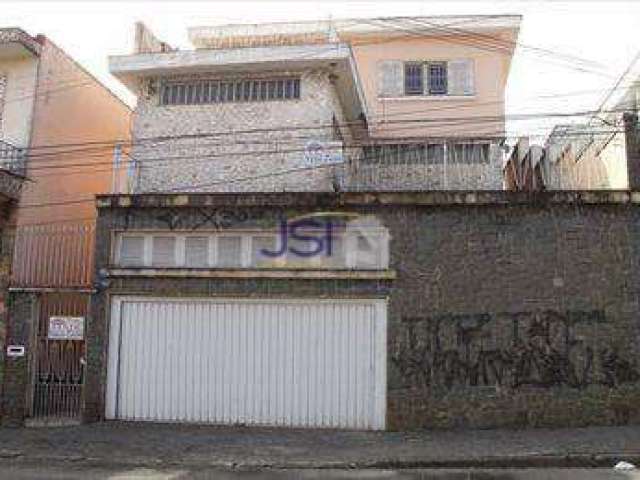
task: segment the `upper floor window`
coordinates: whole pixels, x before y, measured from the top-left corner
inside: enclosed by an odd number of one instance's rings
[[[428,64],[428,78],[429,94],[434,95],[445,95],[448,93],[447,76],[447,62],[432,62]]]
[[[300,99],[300,78],[283,78],[281,79],[220,81],[214,80],[186,82],[169,82],[163,85],[160,100],[161,105],[191,105],[236,102],[249,102]]]
[[[378,63],[378,97],[425,96],[469,96],[475,94],[475,68],[473,59],[433,60],[414,60],[410,61],[394,60],[385,60]]]
[[[406,95],[421,95],[424,93],[423,80],[423,65],[420,63],[412,63],[405,63],[404,70],[404,91]]]

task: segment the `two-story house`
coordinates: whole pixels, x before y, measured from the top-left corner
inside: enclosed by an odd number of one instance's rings
[[[392,353],[407,346],[398,331],[401,319],[420,308],[425,290],[411,273],[427,267],[420,233],[403,229],[420,228],[424,205],[453,190],[501,190],[502,184],[505,86],[521,18],[513,15],[327,21],[190,28],[193,50],[175,50],[138,24],[134,54],[110,58],[110,71],[139,97],[133,117],[133,144],[119,169],[126,170],[119,195],[98,197],[96,287],[89,323],[88,373],[84,407],[86,418],[380,429],[398,423],[391,419],[408,406],[406,397],[394,397],[398,376]]]
[[[519,26],[519,16],[351,20],[190,28],[189,34],[196,50],[175,52],[144,30],[136,54],[111,58],[111,71],[138,96],[134,125],[135,192],[188,191],[309,191],[381,189],[427,189],[431,190],[502,189],[502,183],[505,86]]]
[[[448,199],[476,198],[476,193],[451,193],[458,190],[489,191],[502,189],[505,84],[521,18],[516,16],[469,16],[303,22],[192,28],[189,33],[195,50],[176,50],[137,24],[134,54],[110,57],[110,71],[136,94],[138,101],[132,119],[132,143],[117,147],[113,167],[117,195],[98,196],[94,294],[87,322],[87,374],[82,406],[85,420],[108,419],[381,429],[394,426],[410,400],[395,393],[404,368],[393,362],[410,341],[399,333],[404,318],[418,316],[426,306],[428,292],[438,291],[439,267],[428,262],[427,237],[447,249],[447,245],[429,233],[430,205]],[[21,295],[20,321],[33,325],[34,299]],[[31,388],[25,377],[11,389],[12,400]],[[441,232],[464,224],[443,220]],[[11,418],[21,422],[19,409],[12,409]]]
[[[22,176],[21,194],[12,196],[12,208],[3,218],[3,253],[9,257],[1,286],[3,296],[7,287],[13,301],[7,309],[6,342],[4,338],[4,325],[0,325],[0,341],[4,374],[0,415],[9,422],[16,417],[46,417],[62,413],[71,418],[79,413],[84,349],[82,327],[73,337],[51,327],[71,322],[83,326],[92,287],[95,220],[94,194],[110,192],[113,181],[113,145],[129,142],[130,108],[45,35],[32,36],[18,28],[1,28],[0,33],[0,154],[3,167],[0,175]],[[35,307],[25,309],[32,302]]]

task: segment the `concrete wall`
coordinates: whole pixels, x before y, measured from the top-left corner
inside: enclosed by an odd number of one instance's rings
[[[0,77],[4,77],[4,85],[3,94],[0,103],[0,139],[22,148],[28,147],[30,138],[32,117],[35,94],[38,63],[37,57],[25,54],[16,58],[0,59]],[[45,76],[45,88],[50,88],[50,83]]]
[[[271,76],[301,75],[301,99],[259,102],[238,102],[204,105],[186,105],[166,106],[160,105],[160,82],[155,82],[155,91],[149,94],[147,81],[139,93],[134,119],[133,137],[138,144],[131,153],[139,162],[139,176],[136,192],[170,191],[328,191],[332,189],[333,168],[308,168],[304,160],[304,147],[310,140],[331,141],[333,137],[332,120],[334,114],[340,123],[344,124],[344,116],[334,88],[326,71],[274,72]],[[145,138],[188,136],[187,138],[173,138],[149,141]],[[270,74],[250,75],[245,78],[269,78]],[[178,80],[186,77],[171,77],[163,80]],[[222,78],[203,74],[201,78]],[[349,137],[349,131],[345,129],[342,136]]]
[[[463,195],[432,192],[420,194],[263,195],[150,197],[124,201],[128,208],[102,208],[98,222],[96,271],[108,266],[113,229],[171,229],[266,228],[305,212],[341,210],[376,215],[391,234],[390,264],[397,276],[395,280],[342,278],[300,279],[294,272],[289,279],[157,277],[110,277],[94,300],[88,335],[87,419],[101,418],[103,410],[109,296],[115,294],[182,296],[308,296],[388,298],[388,426],[392,429],[511,426],[516,427],[640,423],[640,329],[638,303],[640,281],[637,272],[640,211],[628,194],[541,194],[534,196],[494,193]]]

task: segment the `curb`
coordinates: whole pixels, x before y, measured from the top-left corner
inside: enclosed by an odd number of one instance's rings
[[[81,466],[138,467],[173,467],[202,468],[239,471],[272,470],[352,470],[356,469],[371,470],[449,469],[502,468],[612,468],[619,461],[623,460],[640,466],[640,453],[626,454],[584,454],[499,456],[462,459],[392,459],[353,461],[316,461],[312,460],[270,461],[266,460],[246,461],[220,460],[207,461],[189,460],[184,461],[162,458],[133,458],[122,460],[100,457],[86,457],[78,455],[27,455],[19,451],[0,451],[0,462],[7,462],[25,464],[53,464]]]

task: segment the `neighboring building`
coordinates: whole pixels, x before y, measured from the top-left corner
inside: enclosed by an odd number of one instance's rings
[[[30,125],[33,109],[33,88],[36,80],[38,59],[41,51],[41,44],[19,29],[0,29],[0,246],[0,347],[4,353],[5,325],[6,316],[5,309],[5,296],[9,280],[13,246],[8,226],[10,217],[14,214],[21,190],[25,182],[25,158],[30,136]],[[0,364],[0,386],[2,385],[3,369]]]
[[[614,86],[601,104],[596,113],[586,123],[555,126],[545,143],[544,175],[546,188],[552,190],[607,190],[634,189],[639,185],[635,153],[629,150],[628,140],[634,141],[637,134],[637,118],[640,90],[640,60],[636,60]],[[631,117],[625,118],[625,114],[637,117],[634,121]]]
[[[504,91],[520,22],[519,16],[474,16],[466,17],[418,17],[391,21],[376,19],[209,27],[189,29],[194,51],[175,51],[139,24],[135,54],[110,58],[111,71],[139,97],[133,124],[135,171],[123,191],[142,192],[209,191],[302,191],[422,189],[433,190],[502,189],[504,118]]]
[[[89,73],[44,35],[33,37],[18,28],[0,29],[0,112],[2,141],[15,147],[13,157],[19,159],[20,172],[27,177],[17,207],[13,208],[7,222],[10,227],[3,235],[4,240],[10,239],[12,253],[10,291],[13,301],[8,312],[7,345],[26,346],[25,356],[6,357],[3,343],[3,362],[7,368],[4,383],[4,394],[0,412],[10,418],[19,415],[30,417],[56,415],[63,411],[68,417],[79,413],[83,368],[81,362],[84,352],[84,340],[53,340],[49,327],[51,317],[86,317],[93,278],[93,248],[95,232],[94,194],[110,192],[113,179],[113,147],[118,141],[129,142],[130,109]],[[27,297],[35,300],[37,305],[29,324],[16,320],[22,300]],[[22,397],[12,397],[16,389],[21,389]],[[25,378],[35,379],[25,388]]]

